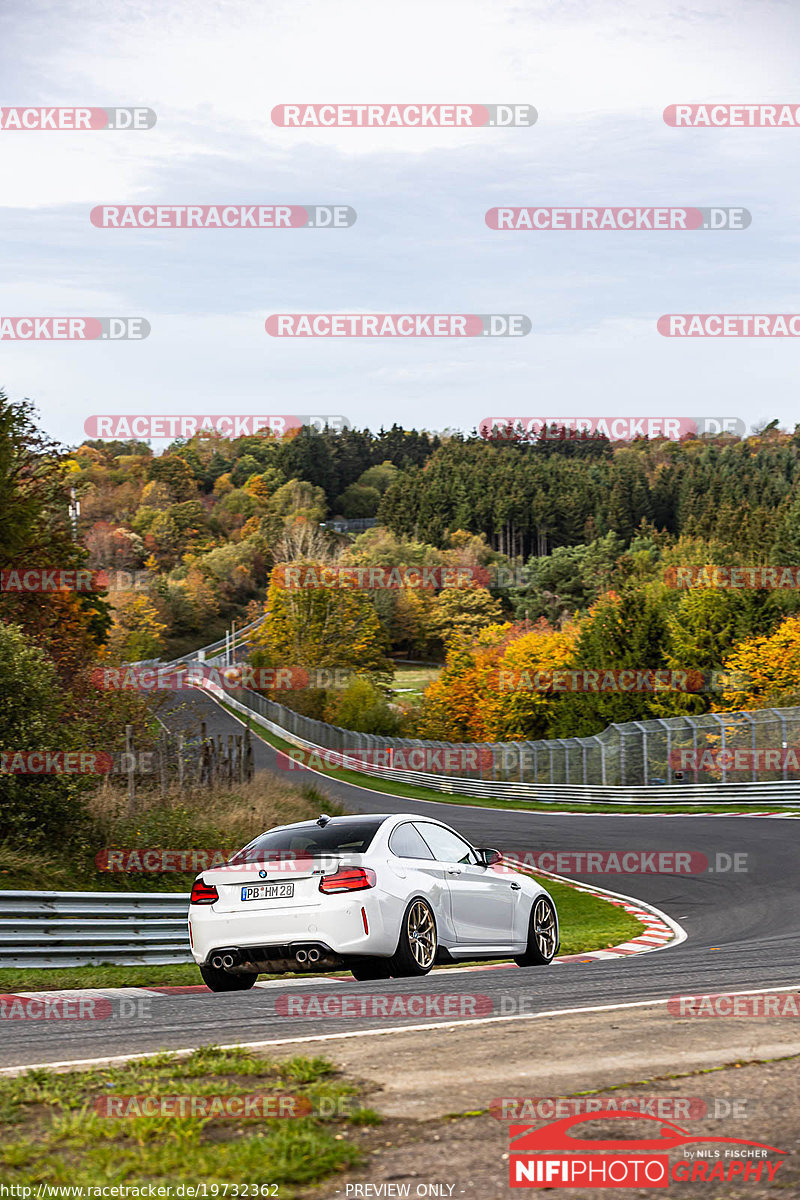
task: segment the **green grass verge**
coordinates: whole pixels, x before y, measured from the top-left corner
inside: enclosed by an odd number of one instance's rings
[[[0,968],[0,993],[77,988],[181,986],[202,984],[197,967],[193,964],[176,964],[161,966],[139,966],[133,967],[97,966],[41,969],[27,968]],[[641,932],[642,925],[623,909],[589,893],[580,892],[564,884],[542,878],[541,882],[553,896],[559,915],[561,930],[561,954],[571,954],[606,948],[628,940]],[[444,966],[436,970],[452,969]],[[264,979],[277,977],[262,975]]]
[[[652,805],[633,803],[585,804],[566,800],[542,801],[486,798],[482,796],[457,795],[392,780],[380,779],[351,770],[318,766],[315,762],[312,767],[321,775],[383,794],[442,803],[510,810],[551,812],[555,810],[582,813],[620,813],[653,814],[666,812],[680,812],[689,813],[711,809],[715,813],[741,814],[752,810],[755,806],[725,805],[704,801],[689,805]],[[253,722],[252,733],[274,748],[288,752],[299,748]],[[213,697],[215,702],[231,715],[241,720],[241,714],[228,704]],[[786,809],[787,815],[800,815],[800,809]],[[764,806],[769,810],[774,806],[765,801]],[[286,775],[293,775],[290,769]]]
[[[410,663],[396,663],[391,689],[394,696],[399,700],[417,705],[421,701],[424,691],[441,674],[442,666],[435,666]]]
[[[63,1073],[34,1069],[19,1077],[0,1080],[0,1163],[5,1184],[139,1185],[183,1182],[275,1184],[282,1199],[361,1162],[371,1137],[369,1125],[381,1119],[363,1105],[358,1089],[323,1058],[296,1058],[275,1062],[241,1049],[224,1051],[207,1045],[181,1061],[166,1052],[116,1068]],[[128,1105],[121,1097],[238,1096],[253,1095],[302,1097],[307,1116],[289,1117],[104,1116],[94,1106],[117,1096],[117,1104]]]

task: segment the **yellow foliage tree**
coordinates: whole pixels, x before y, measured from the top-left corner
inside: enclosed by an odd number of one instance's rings
[[[732,673],[732,686],[723,693],[722,701],[716,706],[717,711],[733,711],[797,705],[800,701],[800,615],[793,615],[784,620],[771,635],[749,638],[735,646],[724,662],[724,670]]]
[[[114,623],[110,632],[108,645],[110,653],[128,661],[139,661],[156,657],[164,647],[163,636],[168,626],[159,620],[157,608],[145,594],[127,593],[114,610]]]

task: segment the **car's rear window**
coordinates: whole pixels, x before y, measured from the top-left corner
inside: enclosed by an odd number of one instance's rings
[[[331,821],[322,827],[315,822],[275,830],[262,834],[232,858],[233,863],[259,859],[273,852],[297,852],[316,857],[332,853],[365,853],[372,841],[375,834],[385,818],[366,818],[362,820]]]

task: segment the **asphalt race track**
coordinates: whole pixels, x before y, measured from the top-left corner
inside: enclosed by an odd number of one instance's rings
[[[276,1015],[277,996],[335,992],[350,995],[459,993],[491,997],[495,1020],[516,1012],[532,1013],[663,999],[678,994],[725,992],[800,984],[800,878],[798,874],[798,820],[720,816],[633,816],[543,814],[414,801],[384,796],[311,773],[314,784],[356,812],[410,811],[434,815],[463,832],[474,844],[494,846],[509,853],[546,850],[699,851],[714,865],[717,854],[747,854],[746,871],[674,876],[656,874],[584,876],[587,881],[656,905],[687,930],[685,942],[636,958],[557,964],[548,969],[491,969],[436,972],[423,979],[374,982],[283,982],[241,994],[190,993],[150,998],[133,1013],[113,1013],[113,1019],[19,1022],[0,1049],[0,1067],[91,1059],[163,1049],[181,1049],[205,1043],[259,1042],[432,1023],[453,1024],[445,1017],[317,1017]],[[206,696],[194,690],[174,697],[165,718],[172,727],[189,732],[205,719],[209,733],[241,732],[241,725]],[[275,769],[275,750],[254,737],[255,769]],[[304,773],[298,769],[290,778],[300,782]]]

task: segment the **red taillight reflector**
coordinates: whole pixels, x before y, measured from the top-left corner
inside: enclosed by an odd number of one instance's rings
[[[212,885],[208,885],[201,879],[197,879],[193,886],[190,901],[191,904],[212,904],[219,900],[219,895],[216,886]]]
[[[332,874],[320,877],[319,891],[326,893],[337,893],[361,890],[375,886],[376,880],[375,872],[368,868],[349,867],[343,868]]]
[[[362,907],[361,911],[363,924],[365,932],[365,934],[369,935],[369,930],[367,916],[365,909]]]

